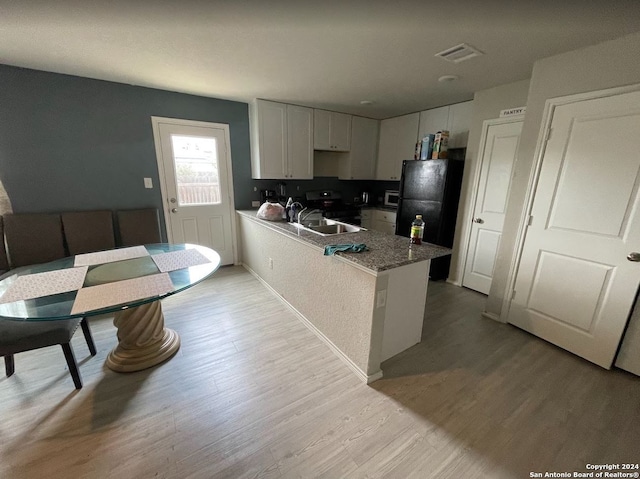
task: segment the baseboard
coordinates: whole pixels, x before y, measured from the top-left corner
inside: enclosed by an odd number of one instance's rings
[[[484,310],[481,314],[482,317],[496,321],[501,323],[505,323],[505,321],[502,321],[501,317],[498,315],[497,314],[485,311]]]
[[[242,263],[243,267],[259,281],[276,297],[295,314],[302,323],[322,341],[326,344],[337,357],[343,362],[364,382],[369,384],[383,377],[382,369],[373,374],[368,375],[361,369],[347,356],[328,338],[318,329],[299,311],[285,299],[251,268],[247,264]]]
[[[461,282],[460,281],[447,279],[446,282],[447,283],[460,287],[462,286]]]

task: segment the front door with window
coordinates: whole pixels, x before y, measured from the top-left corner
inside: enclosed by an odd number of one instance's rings
[[[234,264],[234,250],[232,228],[232,214],[234,210],[232,195],[231,164],[228,142],[228,125],[152,117],[163,197],[165,218],[169,240],[174,243],[193,243],[210,247],[219,253],[223,264]]]

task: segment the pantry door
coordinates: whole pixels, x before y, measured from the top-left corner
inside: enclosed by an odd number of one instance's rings
[[[164,215],[169,241],[173,243],[193,243],[213,248],[220,256],[223,264],[234,264],[234,209],[228,125],[156,117],[152,117],[162,195],[164,206]]]
[[[522,120],[488,120],[485,124],[481,153],[480,176],[477,184],[475,205],[472,218],[470,239],[466,259],[462,285],[485,294],[489,294],[496,256],[502,232],[508,196],[510,189],[513,166],[516,158],[522,126]]]
[[[521,256],[508,316],[509,322],[605,368],[610,369],[640,284],[640,213],[639,209],[640,161],[640,91],[613,94],[605,92],[577,101],[559,99],[550,105],[551,125],[543,152]]]

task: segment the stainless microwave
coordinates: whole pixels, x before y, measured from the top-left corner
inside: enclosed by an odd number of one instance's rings
[[[398,206],[399,198],[399,191],[393,190],[385,190],[384,199],[384,206],[396,207]]]

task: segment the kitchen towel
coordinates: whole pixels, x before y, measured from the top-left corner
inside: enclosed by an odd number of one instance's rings
[[[328,245],[324,247],[324,255],[332,255],[339,251],[346,252],[354,252],[358,253],[364,251],[368,249],[365,244],[342,244],[338,245]]]

